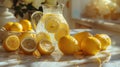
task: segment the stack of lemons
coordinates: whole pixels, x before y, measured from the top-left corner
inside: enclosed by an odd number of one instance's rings
[[[32,30],[32,26],[30,21],[26,19],[22,19],[22,20],[19,21],[21,22],[9,22],[3,26],[7,31],[12,31],[21,32],[25,31],[23,32],[27,31],[31,31]]]
[[[7,51],[9,52],[14,51],[18,51],[19,49],[19,52],[24,54],[28,54],[32,55],[31,54],[36,57],[39,58],[42,56],[40,55],[50,55],[54,50],[55,49],[50,39],[50,37],[47,33],[41,32],[37,33],[37,34],[33,32],[31,23],[30,21],[26,19],[22,19],[22,20],[19,21],[21,22],[9,22],[3,26],[5,29],[5,30],[10,31],[20,32],[18,33],[20,34],[13,34],[9,35],[4,39],[3,44],[3,48]]]
[[[105,50],[110,46],[111,42],[111,41],[110,37],[106,34],[97,34],[93,36],[91,33],[87,32],[80,32],[78,33],[77,33],[73,36],[68,35],[63,37],[59,40],[58,45],[59,49],[61,50],[63,54],[67,55],[70,54],[74,54],[80,52],[81,54],[88,55],[95,55],[99,52],[103,50]]]

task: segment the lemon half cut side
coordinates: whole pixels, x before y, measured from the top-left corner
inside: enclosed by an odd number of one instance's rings
[[[53,33],[54,33],[58,30],[60,26],[60,22],[59,19],[52,17],[48,19],[45,21],[45,28],[48,32]]]
[[[32,53],[34,51],[36,51],[34,50],[38,47],[37,46],[35,39],[31,37],[28,37],[24,38],[21,42],[21,48],[24,52],[28,53]]]
[[[17,35],[11,35],[7,37],[3,43],[3,47],[4,47],[6,51],[14,51],[18,49],[20,45],[20,41]]]
[[[50,55],[55,49],[51,41],[44,39],[40,41],[38,45],[38,49],[42,55]]]

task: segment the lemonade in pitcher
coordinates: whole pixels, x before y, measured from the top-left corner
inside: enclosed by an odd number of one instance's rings
[[[43,35],[43,38],[40,39],[48,39],[52,41],[52,43],[54,43],[58,41],[59,41],[60,38],[64,36],[69,34],[70,33],[69,26],[67,23],[67,22],[64,17],[62,13],[63,6],[64,5],[60,4],[56,6],[48,5],[43,5],[43,15],[38,23],[36,27],[36,33],[39,34]]]

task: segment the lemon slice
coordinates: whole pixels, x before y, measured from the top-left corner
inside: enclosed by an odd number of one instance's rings
[[[47,18],[45,22],[45,28],[48,32],[53,33],[57,31],[59,29],[60,25],[59,23],[60,23],[59,19],[55,17],[49,17],[51,18]]]
[[[41,41],[42,39],[46,39],[50,41],[51,39],[50,40],[50,35],[47,33],[43,32],[39,32],[36,36],[37,43]]]
[[[3,48],[4,46],[5,50],[10,51],[14,51],[18,49],[20,45],[20,41],[17,35],[11,35],[7,37],[3,43]]]
[[[24,38],[21,42],[21,48],[24,52],[29,54],[30,53],[31,53],[36,49],[37,45],[35,39],[31,37],[28,37]]]
[[[42,55],[47,55],[51,54],[54,50],[55,49],[52,43],[53,42],[51,42],[47,40],[42,40],[39,42],[38,49]]]
[[[41,19],[42,22],[44,23],[48,18],[52,17],[56,17],[56,14],[47,13],[43,15]]]
[[[57,41],[61,40],[59,39],[61,38],[65,36],[65,35],[69,35],[70,33],[69,26],[67,24],[63,23],[60,24],[61,26],[55,34],[54,36]]]
[[[55,34],[55,38],[58,42],[60,39],[60,38],[65,37],[63,36],[69,35],[69,31],[65,29],[59,29]]]

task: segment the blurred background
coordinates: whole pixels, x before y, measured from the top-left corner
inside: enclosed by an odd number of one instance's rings
[[[42,6],[41,8],[41,4],[50,4],[54,5],[62,3],[63,4],[64,4],[63,14],[69,25],[71,29],[78,28],[105,28],[109,29],[107,28],[113,29],[113,24],[118,26],[114,26],[114,27],[119,28],[120,14],[120,0],[0,0],[0,11],[6,12],[4,11],[6,10],[1,10],[4,8],[2,8],[3,6],[9,8],[10,12],[12,12],[15,16],[17,19],[26,18],[30,19],[31,14],[35,11],[43,11]]]

